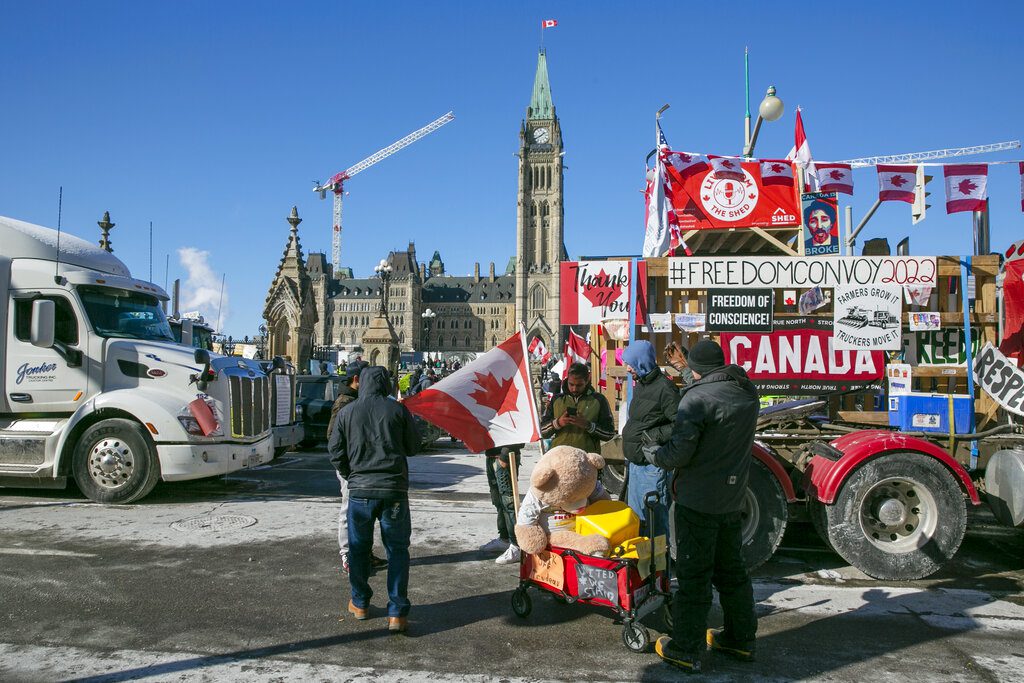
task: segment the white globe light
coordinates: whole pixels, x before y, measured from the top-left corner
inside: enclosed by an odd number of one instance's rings
[[[767,94],[760,104],[759,109],[759,115],[765,120],[771,122],[778,120],[783,115],[784,107],[782,100],[775,96],[775,91],[774,87],[770,87]]]

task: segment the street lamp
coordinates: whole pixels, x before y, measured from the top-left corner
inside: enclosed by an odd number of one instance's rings
[[[428,350],[429,344],[430,328],[433,320],[438,314],[428,307],[420,314],[423,320],[424,338],[424,354],[426,354]]]
[[[234,356],[235,343],[232,336],[228,336],[227,338],[222,340],[222,350],[225,356]]]
[[[767,90],[766,95],[760,104],[758,110],[758,117],[752,134],[744,147],[743,156],[748,158],[752,156],[761,126],[763,121],[773,122],[781,118],[784,112],[784,104],[781,99],[776,96],[776,91],[775,86],[770,85]],[[746,124],[749,126],[749,117]]]
[[[265,356],[267,348],[267,334],[268,330],[265,324],[261,324],[258,329],[260,334],[258,347],[260,359],[265,359]]]
[[[381,259],[381,261],[374,267],[374,271],[381,280],[382,286],[381,302],[380,304],[379,315],[386,318],[388,317],[389,285],[393,268],[385,259]]]

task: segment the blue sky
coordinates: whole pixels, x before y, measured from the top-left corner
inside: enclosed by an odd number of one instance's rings
[[[518,131],[531,91],[542,18],[556,18],[560,26],[545,33],[551,85],[566,144],[565,242],[570,255],[639,252],[642,244],[644,157],[653,145],[653,113],[667,101],[664,130],[674,149],[738,155],[743,143],[743,47],[750,45],[752,104],[774,83],[787,108],[782,120],[763,128],[756,155],[782,157],[792,145],[795,105],[801,105],[813,156],[823,160],[981,144],[1022,138],[1019,31],[1024,15],[1020,3],[861,2],[820,9],[783,3],[442,2],[65,2],[3,0],[0,11],[0,214],[55,227],[58,187],[64,186],[63,226],[76,235],[95,240],[104,209],[112,213],[114,249],[138,276],[149,277],[148,224],[155,224],[153,280],[163,285],[165,256],[171,254],[170,279],[189,277],[177,254],[184,247],[208,252],[207,286],[216,289],[226,273],[225,331],[237,336],[254,333],[289,228],[284,219],[295,204],[304,220],[299,230],[305,250],[330,251],[331,205],[311,192],[311,180],[327,178],[452,109],[457,121],[360,174],[347,185],[341,260],[363,277],[388,250],[415,241],[421,261],[439,249],[451,273],[469,274],[475,262],[505,264],[514,249]],[[928,220],[911,227],[908,204],[885,203],[860,237],[911,238],[912,254],[969,253],[972,244],[969,214],[944,216],[941,178],[936,177]],[[1023,236],[1017,169],[1001,165],[989,173],[993,249]],[[856,171],[855,221],[872,204],[877,188],[873,170]],[[980,158],[985,160],[1024,159],[1018,151]]]

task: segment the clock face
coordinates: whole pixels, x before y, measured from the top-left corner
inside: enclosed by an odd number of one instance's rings
[[[547,128],[542,127],[534,130],[533,135],[534,141],[541,144],[547,143],[549,140],[549,132]]]

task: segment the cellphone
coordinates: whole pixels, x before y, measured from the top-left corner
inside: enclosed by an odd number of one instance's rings
[[[575,416],[576,414],[576,408],[571,406],[567,407],[565,413],[570,416]]]

